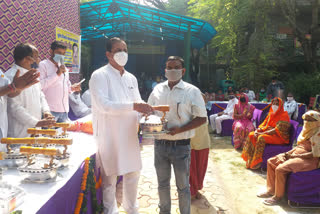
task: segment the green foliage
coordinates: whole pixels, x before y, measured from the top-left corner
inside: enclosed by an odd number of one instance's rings
[[[244,37],[245,31],[248,24],[253,18],[254,13],[248,9],[252,6],[252,0],[190,0],[189,3],[190,7],[189,14],[197,18],[205,20],[209,22],[214,26],[218,33],[213,39],[210,44],[210,48],[218,48],[217,60],[221,61],[225,61],[231,64],[238,62],[239,49],[237,49],[238,42]]]
[[[262,87],[264,87],[269,84],[270,80],[277,72],[272,64],[274,63],[270,60],[269,60],[267,55],[263,53],[260,53],[259,55],[253,58],[250,58],[246,63],[240,64],[237,65],[234,69],[233,76],[232,74],[232,79],[236,82],[239,87],[240,88],[249,86],[252,89],[256,91],[260,89]]]
[[[301,72],[301,73],[293,75],[292,76],[292,77],[285,82],[286,88],[287,88],[287,92],[291,92],[295,95],[295,99],[301,102],[305,103],[309,103],[309,99],[310,97],[314,97],[318,94],[320,94],[320,74],[318,71],[316,74],[312,73],[313,74],[308,74]]]
[[[218,33],[211,41],[210,47],[217,50],[217,54],[215,58],[215,63],[227,65],[232,74],[231,76],[239,86],[247,86],[256,90],[268,84],[272,75],[276,74],[275,62],[274,57],[277,45],[277,41],[272,37],[268,31],[270,24],[269,13],[272,8],[267,0],[189,0],[189,14],[197,18],[203,19],[209,22],[214,26]]]
[[[188,7],[188,0],[168,0],[168,1],[166,5],[166,10],[170,12],[176,13],[182,15],[187,15]]]

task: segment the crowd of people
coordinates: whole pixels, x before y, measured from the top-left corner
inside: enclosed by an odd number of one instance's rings
[[[249,102],[255,101],[262,102],[271,102],[271,100],[275,97],[282,97],[284,92],[284,84],[280,81],[276,79],[278,78],[274,76],[272,79],[271,83],[267,86],[267,90],[264,89],[266,88],[261,88],[259,92],[255,93],[252,89],[251,91],[248,87],[243,87],[238,90],[236,90],[233,86],[229,86],[224,92],[220,88],[216,93],[214,92],[205,92],[206,100],[207,101],[227,101],[229,100],[229,96],[231,92],[239,99],[241,94],[244,93],[248,96],[249,100]]]
[[[241,155],[248,169],[257,169],[261,167],[262,157],[266,144],[289,144],[290,119],[296,117],[298,106],[293,97],[293,93],[288,93],[286,103],[280,98],[285,86],[274,78],[266,90],[261,89],[258,96],[246,87],[237,92],[230,86],[224,94],[220,89],[217,94],[204,94],[195,86],[182,80],[186,70],[183,59],[177,56],[170,56],[165,63],[165,73],[166,81],[156,81],[151,87],[147,102],[141,98],[138,81],[134,75],[124,69],[129,56],[126,42],[118,38],[112,38],[107,41],[106,54],[109,63],[93,72],[89,84],[89,90],[80,97],[80,83],[70,84],[68,71],[63,63],[66,47],[63,43],[56,41],[51,44],[49,58],[40,62],[37,48],[29,43],[19,44],[14,51],[15,64],[5,73],[0,72],[0,104],[1,108],[0,137],[27,137],[27,128],[36,127],[48,127],[57,122],[64,122],[68,120],[69,105],[77,117],[84,117],[90,115],[91,127],[97,145],[96,164],[101,169],[104,213],[110,214],[118,213],[116,198],[117,176],[123,176],[123,207],[128,214],[138,214],[137,190],[142,164],[137,131],[139,127],[139,116],[144,115],[155,114],[162,117],[162,112],[154,111],[155,106],[169,105],[170,110],[166,115],[168,132],[156,137],[154,145],[154,164],[157,175],[160,213],[170,213],[171,209],[170,187],[171,167],[173,167],[178,194],[180,214],[190,214],[191,201],[201,200],[202,196],[198,190],[202,190],[208,162],[210,139],[208,131],[208,122],[217,135],[221,134],[221,121],[233,118],[233,137],[235,148],[243,151]],[[269,197],[263,203],[270,205],[278,204],[284,194],[286,175],[292,171],[305,171],[319,168],[320,144],[319,136],[320,112],[310,111],[303,116],[305,122],[296,147],[292,150],[268,160],[267,183],[267,192],[258,193],[258,197]],[[254,100],[271,101],[271,107],[267,116],[256,129],[251,119],[255,108],[250,102]],[[205,102],[214,100],[223,101],[227,99],[228,104],[225,110],[208,118]]]

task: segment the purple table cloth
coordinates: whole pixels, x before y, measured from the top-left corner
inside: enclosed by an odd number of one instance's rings
[[[78,196],[80,192],[81,182],[84,170],[84,161],[78,169],[66,184],[55,193],[40,209],[36,214],[72,214],[76,206]],[[86,195],[87,199],[87,210],[86,214],[95,214],[92,210],[91,197],[89,193]],[[102,192],[101,188],[97,190],[97,199],[100,203],[102,199]],[[99,170],[94,170],[96,171],[97,181],[100,175]]]
[[[311,171],[303,172],[292,173],[288,175],[287,180],[287,192],[288,200],[303,205],[320,206],[320,169],[316,169]]]
[[[289,144],[281,145],[266,144],[264,151],[262,165],[261,163],[261,168],[265,170],[266,168],[267,170],[267,161],[268,159],[277,155],[288,151],[292,149],[293,143],[294,142],[296,138],[296,134],[299,123],[293,120],[290,120],[291,125],[290,132],[290,137]]]
[[[75,120],[79,119],[77,116],[76,117],[73,111],[72,110],[70,106],[69,109],[68,116],[71,121],[75,121]]]

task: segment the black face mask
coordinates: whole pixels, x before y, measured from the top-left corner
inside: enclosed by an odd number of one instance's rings
[[[246,99],[243,97],[241,97],[240,100],[240,102],[244,102],[242,103],[246,102]]]
[[[235,98],[235,96],[233,95],[229,95],[229,100],[231,100]]]

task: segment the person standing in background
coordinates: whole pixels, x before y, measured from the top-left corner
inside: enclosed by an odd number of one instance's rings
[[[55,122],[50,112],[50,110],[44,95],[41,89],[41,85],[37,83],[28,88],[24,90],[17,96],[12,98],[8,97],[8,137],[21,138],[28,136],[27,131],[28,128],[37,127],[45,127],[52,126]],[[39,61],[40,61],[37,48],[29,43],[22,43],[17,45],[13,52],[15,63],[6,73],[7,78],[12,82],[15,77],[17,72],[23,75],[36,68],[37,68]]]
[[[208,118],[206,123],[195,129],[195,136],[190,140],[191,148],[191,152],[190,173],[190,177],[189,181],[190,185],[191,199],[192,204],[200,207],[198,208],[208,208],[202,199],[205,199],[203,195],[201,195],[199,191],[203,188],[203,184],[205,176],[207,170],[209,153],[210,143],[210,138],[208,130]],[[202,94],[204,101],[206,95]]]
[[[64,43],[59,41],[55,41],[51,44],[50,53],[50,58],[42,61],[39,63],[40,81],[42,90],[46,98],[52,114],[55,118],[57,122],[64,122],[68,119],[69,105],[69,94],[72,92],[76,92],[81,90],[80,84],[76,84],[72,85],[69,79],[69,73],[67,69],[64,64],[64,57],[67,48]]]

